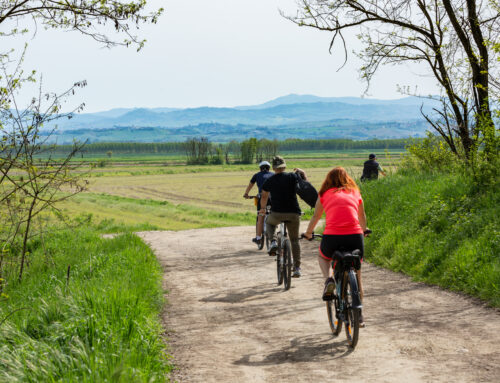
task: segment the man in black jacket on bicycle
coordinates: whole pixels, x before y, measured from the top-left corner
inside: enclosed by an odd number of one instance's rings
[[[273,176],[266,180],[262,187],[261,207],[264,207],[261,211],[261,214],[265,214],[265,208],[270,194],[272,198],[271,214],[268,217],[266,223],[268,237],[272,239],[269,255],[272,256],[276,255],[277,245],[275,231],[277,226],[282,222],[286,223],[291,244],[294,263],[294,268],[293,277],[301,277],[300,263],[301,264],[299,237],[299,231],[301,211],[298,202],[296,194],[297,175],[294,173],[285,172],[286,164],[282,157],[277,156],[272,159],[272,166],[275,173]]]

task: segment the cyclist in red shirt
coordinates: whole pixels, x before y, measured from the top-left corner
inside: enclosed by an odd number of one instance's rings
[[[320,247],[319,264],[323,276],[326,280],[323,295],[323,300],[330,300],[334,294],[335,284],[332,274],[331,264],[334,252],[338,250],[349,251],[359,249],[363,258],[364,244],[364,233],[367,229],[363,201],[357,185],[343,167],[336,167],[328,173],[319,192],[319,196],[315,206],[315,212],[304,236],[311,240],[313,232],[324,211],[326,215],[326,225]],[[360,270],[358,270],[358,277],[361,299],[363,299],[363,290]],[[363,318],[361,314],[359,323],[363,325]]]

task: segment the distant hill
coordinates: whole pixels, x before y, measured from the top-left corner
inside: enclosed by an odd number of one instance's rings
[[[429,107],[437,105],[436,101],[425,98],[413,97],[407,97],[399,99],[386,100],[354,97],[322,97],[311,95],[305,95],[291,94],[277,98],[259,105],[237,107],[235,108],[244,110],[253,109],[263,109],[279,105],[283,105],[309,103],[316,103],[320,102],[325,103],[340,103],[358,105],[411,105],[420,107],[422,105]]]
[[[69,137],[81,138],[86,137],[93,141],[116,140],[135,141],[146,142],[144,138],[148,136],[146,128],[154,128],[157,134],[150,138],[172,141],[198,135],[206,135],[217,141],[226,141],[259,135],[269,137],[279,133],[279,137],[340,138],[370,139],[375,138],[398,138],[424,134],[426,124],[421,113],[421,107],[427,113],[432,113],[433,102],[426,99],[411,97],[394,100],[383,100],[348,97],[327,98],[310,95],[298,95],[292,94],[257,105],[228,108],[205,107],[181,109],[171,108],[120,108],[96,113],[76,114],[73,119],[56,121],[59,129],[58,137],[66,142]],[[124,135],[124,129],[130,129],[129,135]]]
[[[97,142],[162,142],[183,141],[191,137],[205,136],[214,142],[227,142],[231,140],[241,140],[251,137],[265,137],[269,139],[306,138],[320,139],[327,138],[346,138],[358,140],[393,138],[422,137],[425,132],[426,124],[421,121],[395,122],[384,122],[370,123],[353,120],[333,120],[329,121],[301,123],[269,127],[239,124],[233,125],[214,123],[206,123],[175,128],[118,126],[111,128],[93,129],[57,130],[50,139],[60,144],[69,144],[75,139],[80,141]]]

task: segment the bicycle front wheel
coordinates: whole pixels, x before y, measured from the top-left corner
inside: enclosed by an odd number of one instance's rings
[[[352,270],[344,273],[344,284],[343,288],[344,292],[342,297],[344,301],[346,317],[346,324],[345,329],[348,342],[351,347],[355,348],[357,344],[359,336],[359,318],[360,314],[359,301],[359,293],[356,273]]]
[[[292,263],[291,249],[291,245],[290,240],[286,238],[283,245],[283,257],[284,265],[283,269],[284,279],[284,286],[285,290],[286,290],[290,289],[291,285]]]

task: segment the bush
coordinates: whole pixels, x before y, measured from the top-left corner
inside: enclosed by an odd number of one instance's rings
[[[403,158],[401,165],[402,168],[413,171],[416,170],[426,170],[424,171],[437,170],[441,171],[444,169],[457,165],[457,156],[450,150],[448,145],[439,137],[427,132],[427,137],[423,139],[413,140],[406,146],[407,153]]]

